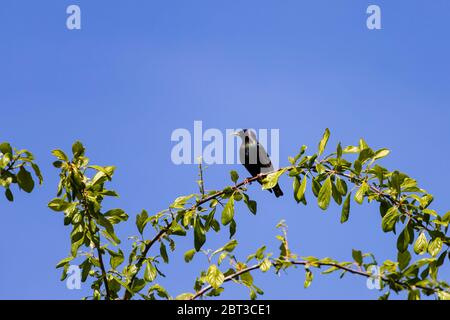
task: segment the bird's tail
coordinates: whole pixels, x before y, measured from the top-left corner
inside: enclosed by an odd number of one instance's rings
[[[275,195],[277,198],[283,196],[283,193],[279,185],[278,184],[273,188],[271,189],[273,190]]]

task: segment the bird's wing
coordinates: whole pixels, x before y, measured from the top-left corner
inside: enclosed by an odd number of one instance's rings
[[[258,144],[258,164],[260,165],[261,169],[261,173],[265,173],[273,171],[274,169],[269,156],[267,152],[264,148],[259,142]]]
[[[257,154],[257,145],[255,144],[242,144],[241,148],[240,149],[240,161],[249,172],[252,176],[254,176],[258,175],[261,171],[261,167],[258,162],[259,162],[256,156]]]

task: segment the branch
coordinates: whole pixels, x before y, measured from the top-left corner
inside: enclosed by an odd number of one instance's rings
[[[396,206],[402,214],[406,215],[421,227],[430,233],[434,232],[431,230],[420,221],[414,217],[412,213],[397,199],[393,197],[389,194],[384,192],[379,188],[373,185],[369,185],[369,188],[374,192],[378,194],[378,195],[391,203],[391,205]],[[337,172],[326,168],[326,172],[330,174],[335,174],[350,180],[354,180],[356,185],[360,185],[363,183],[363,179],[358,176],[353,176],[344,172]],[[450,244],[446,243],[449,248]]]
[[[166,227],[162,229],[155,235],[153,239],[148,242],[147,243],[136,265],[136,271],[131,278],[129,284],[129,288],[132,288],[135,280],[141,268],[147,257],[147,254],[153,245],[163,237],[165,236],[172,225],[174,221],[173,219]],[[204,204],[218,198],[227,192],[223,190],[215,193],[196,202],[196,204],[190,207],[187,211],[194,210],[203,204]],[[263,178],[273,172],[268,172],[270,173],[265,173],[246,179],[232,187],[231,186],[232,190],[237,190],[250,183]],[[133,293],[128,290],[126,290],[122,300],[129,300]],[[280,169],[275,172],[282,170]],[[292,166],[288,168],[293,168]]]
[[[146,244],[144,251],[143,251],[141,256],[136,264],[136,271],[131,278],[129,284],[129,288],[132,289],[133,285],[134,282],[142,266],[146,259],[147,254],[148,252],[155,243],[161,239],[167,232],[168,228],[172,225],[173,221],[172,221],[168,227],[159,231],[159,232],[151,241]],[[129,300],[132,296],[133,293],[126,289],[125,293],[123,297],[123,300]]]
[[[6,173],[12,170],[14,166],[19,159],[19,156],[21,155],[17,155],[14,157],[13,158],[5,169],[1,169],[0,172],[0,176],[2,176]]]
[[[293,165],[281,168],[272,172],[262,173],[253,177],[248,178],[230,188],[234,191],[240,190],[246,185],[258,180],[262,179],[273,173],[283,170],[288,171],[295,169],[318,173],[316,169],[315,165],[309,166],[305,164],[301,166]],[[143,252],[136,265],[137,269],[130,282],[130,288],[132,288],[134,282],[144,262],[149,251],[154,244],[167,234],[174,221],[173,219],[165,228],[161,229],[153,239],[147,243]],[[404,213],[411,217],[411,213],[404,211],[403,204],[399,201],[375,186],[369,185],[370,189],[398,207]],[[227,192],[227,188],[206,197],[203,194],[201,199],[196,202],[197,203],[185,211],[196,210],[201,205],[223,196]],[[313,262],[318,266],[327,266],[334,267],[355,274],[370,278],[371,274],[363,271],[354,269],[334,263],[323,263]],[[329,174],[337,175],[348,179],[357,185],[361,185],[364,181],[362,177],[326,168],[325,171]],[[247,272],[257,269],[260,265],[259,264],[244,269],[225,278],[224,282],[229,281]],[[405,288],[412,288],[407,283],[396,280],[392,280],[380,276],[380,280],[387,282],[393,282]],[[207,286],[194,295],[193,300],[203,295],[207,292],[212,289],[212,286]],[[288,261],[294,265],[311,265],[311,262],[303,261]],[[131,298],[132,292],[126,290],[123,300],[127,300]],[[429,290],[431,289],[423,286],[415,286],[416,288]],[[324,159],[315,163],[320,164],[328,160]]]
[[[199,178],[200,178],[199,182],[199,186],[200,192],[202,196],[202,199],[205,195],[205,190],[203,174],[203,169],[201,160],[200,158],[199,167]]]
[[[283,263],[289,263],[293,265],[309,266],[313,265],[319,268],[323,266],[335,267],[336,268],[354,274],[369,278],[373,277],[373,274],[335,263],[329,262],[331,263],[318,262],[300,261],[293,260],[289,261],[283,261]],[[243,269],[239,271],[224,278],[224,283],[233,280],[237,278],[241,275],[252,271],[260,268],[261,263]],[[214,288],[210,284],[198,291],[195,295],[190,298],[190,300],[195,300],[204,296],[208,292]],[[411,286],[404,282],[398,281],[393,281],[397,284],[409,289]],[[378,279],[384,282],[390,282],[389,278],[379,276]],[[429,290],[434,290],[430,288],[424,286],[416,285],[415,287],[420,289]]]
[[[238,277],[243,274],[250,272],[259,268],[261,264],[257,264],[250,267],[245,268],[239,271],[224,278],[224,283],[232,280]],[[194,300],[202,296],[213,288],[210,284],[196,293],[190,300]]]
[[[108,283],[107,278],[107,274],[105,266],[103,260],[102,253],[100,247],[100,234],[99,236],[99,243],[94,243],[96,247],[99,262],[103,280],[105,287],[106,295],[106,299],[109,300],[110,298],[110,292]],[[92,218],[87,201],[85,193],[83,189],[82,194],[82,203],[85,210],[87,214],[88,222],[89,224],[88,229],[91,234],[91,238],[94,239],[95,237],[95,231],[91,231],[91,222]]]

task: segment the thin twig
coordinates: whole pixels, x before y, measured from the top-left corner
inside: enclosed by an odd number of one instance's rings
[[[370,273],[359,270],[354,269],[337,263],[332,263],[301,261],[292,260],[287,262],[293,265],[297,265],[306,266],[313,265],[318,267],[325,266],[334,267],[341,270],[368,278],[374,277],[374,275]],[[260,268],[261,263],[243,269],[224,278],[224,283],[233,280],[237,278],[241,275],[252,271]],[[210,285],[203,288],[194,294],[189,300],[195,300],[204,296],[208,292],[214,288]],[[410,288],[411,286],[403,282],[399,281],[393,281],[396,283],[406,288]],[[421,289],[428,290],[432,289],[424,286],[416,285],[415,287]],[[381,276],[377,278],[385,282],[389,282],[389,279]]]
[[[205,194],[204,180],[203,176],[203,172],[202,161],[200,157],[199,166],[199,176],[200,180],[199,183],[200,193],[202,194],[202,198],[204,198]]]
[[[98,257],[99,262],[106,293],[106,299],[109,300],[111,296],[107,279],[107,274],[106,269],[104,264],[101,250],[100,245],[100,235],[98,235],[99,239],[98,243],[94,243],[95,246],[97,251]],[[88,220],[88,225],[89,223],[88,229],[91,235],[91,238],[94,242],[95,235],[95,231],[91,230],[91,225],[92,218],[87,201],[87,199],[84,189],[82,192],[83,199],[82,197],[82,203],[86,212]]]

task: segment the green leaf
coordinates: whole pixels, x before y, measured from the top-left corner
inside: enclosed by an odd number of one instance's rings
[[[422,232],[416,240],[414,246],[414,252],[417,254],[422,255],[427,252],[428,245],[428,241],[424,232]]]
[[[332,186],[331,177],[329,176],[325,181],[322,186],[319,192],[318,197],[318,203],[319,207],[323,210],[326,210],[328,207],[330,202],[332,191]]]
[[[247,194],[244,194],[244,201],[247,206],[249,210],[252,214],[256,215],[257,211],[257,202],[253,200],[250,200]]]
[[[397,222],[400,215],[396,207],[391,207],[387,212],[382,219],[382,229],[384,232],[388,232],[393,230]]]
[[[217,264],[220,265],[227,256],[228,258],[229,253],[227,252],[222,252],[219,257],[217,261]]]
[[[182,196],[181,196],[175,199],[175,200],[170,206],[170,208],[179,209],[183,209],[185,204],[192,198],[194,197],[194,194],[190,194],[192,195]]]
[[[122,250],[121,252],[120,248],[118,254],[111,250],[107,251],[111,254],[110,263],[112,269],[115,269],[122,264],[124,260],[124,256]]]
[[[365,139],[360,139],[359,142],[359,148],[361,151],[365,149],[368,149],[369,148],[368,144],[363,140]]]
[[[369,185],[365,182],[363,182],[355,194],[354,200],[355,198],[355,200],[358,204],[362,204],[364,199],[365,194],[366,194],[369,189]]]
[[[389,156],[390,150],[383,148],[385,149],[381,149],[375,152],[375,155],[373,156],[373,160],[375,160],[383,158],[387,156],[388,154]]]
[[[308,269],[306,269],[304,285],[304,288],[308,288],[311,284],[313,279],[313,273]]]
[[[197,252],[198,251],[199,251],[205,242],[206,241],[206,237],[204,227],[201,222],[199,217],[198,216],[195,220],[194,229],[194,246]]]
[[[361,164],[363,164],[368,160],[374,156],[374,153],[372,149],[368,148],[364,149],[361,149],[361,151],[359,155],[358,160]]]
[[[408,295],[408,300],[420,300],[420,291],[418,290],[409,290]]]
[[[343,223],[344,223],[348,220],[350,211],[351,199],[351,191],[346,198],[344,202],[342,207],[341,218],[340,222]]]
[[[142,210],[142,212],[136,216],[136,225],[140,234],[142,235],[147,222],[148,216],[148,214],[146,210]]]
[[[161,241],[160,250],[160,254],[163,260],[166,264],[169,262],[168,254],[167,253],[167,249],[164,243],[162,242]]]
[[[446,223],[450,223],[450,211],[447,212],[447,213],[443,215],[442,220],[442,222]]]
[[[68,264],[75,258],[71,256],[72,257],[68,257],[63,259],[59,262],[58,263],[56,266],[56,268],[59,268],[63,267]]]
[[[390,185],[396,192],[398,195],[401,191],[401,176],[399,172],[398,171],[394,171],[391,176],[390,183]]]
[[[56,149],[58,150],[54,150],[53,149],[52,154],[60,160],[67,162],[69,161],[69,160],[66,154],[61,150]]]
[[[74,158],[79,158],[77,157],[82,156],[84,155],[85,149],[81,142],[80,141],[76,141],[73,145],[72,147],[72,151],[74,156]]]
[[[260,269],[262,272],[266,272],[270,269],[272,265],[271,261],[267,258],[265,258],[260,265]]]
[[[81,281],[84,282],[88,279],[89,273],[93,265],[92,264],[88,258],[78,266],[82,269],[81,276],[82,274]],[[120,290],[120,286],[119,284],[119,288]]]
[[[297,202],[298,203],[304,199],[305,193],[307,186],[307,178],[308,177],[304,176],[303,177],[300,184],[299,181],[300,177],[295,177],[294,180],[294,197]]]
[[[428,252],[432,257],[436,257],[442,249],[443,243],[442,239],[440,237],[436,237],[428,246]]]
[[[64,162],[57,160],[59,161],[54,161],[53,164],[54,167],[57,168],[61,168],[63,163]]]
[[[342,203],[342,197],[341,193],[337,190],[335,183],[334,184],[332,180],[332,196],[335,202],[339,205],[343,204]]]
[[[21,166],[19,172],[17,175],[17,180],[20,187],[22,189],[26,192],[28,193],[32,192],[32,191],[34,187],[34,182],[32,177],[30,173],[22,166],[22,168]]]
[[[221,248],[223,250],[221,251],[231,252],[235,249],[238,244],[237,240],[233,239],[234,240],[229,241],[225,246]]]
[[[76,257],[78,252],[79,247],[83,244],[84,240],[84,237],[82,237],[77,241],[72,243],[71,246],[71,253],[73,257]]]
[[[193,258],[196,252],[195,248],[190,250],[186,251],[184,255],[184,259],[186,263],[190,262]]]
[[[156,291],[159,297],[167,299],[171,299],[171,298],[166,289],[160,285],[158,284],[156,284],[149,288],[148,292],[150,293]],[[187,297],[188,294],[183,294]]]
[[[319,144],[318,151],[319,149],[318,153],[319,157],[324,151],[330,136],[330,132],[328,128],[327,128],[324,133],[322,138]]]
[[[213,264],[213,265],[210,266],[207,272],[206,278],[208,282],[214,289],[218,289],[223,283],[225,278],[223,274],[218,268],[217,266]]]
[[[409,232],[408,227],[404,227],[406,228],[400,233],[398,238],[397,241],[397,248],[399,252],[403,252],[408,249],[408,246],[410,242],[410,236]]]
[[[4,142],[0,144],[0,151],[2,154],[6,154],[8,153],[12,155],[13,154],[13,150],[10,144],[6,142]]]
[[[398,252],[397,258],[397,262],[398,260],[400,270],[404,270],[409,264],[409,263],[411,260],[411,255],[409,251],[407,250],[406,250],[402,252]]]
[[[55,198],[49,202],[48,207],[53,210],[59,212],[66,210],[70,205],[70,203],[66,202],[62,199],[58,198]]]
[[[359,153],[360,151],[359,147],[353,146],[348,146],[343,149],[344,154],[345,153]]]
[[[274,188],[277,184],[280,177],[282,175],[288,170],[286,169],[285,168],[278,171],[272,173],[268,175],[264,178],[262,182],[263,184],[262,188],[265,190]]]
[[[256,257],[259,261],[260,260],[264,258],[264,253],[266,249],[266,246],[263,246],[259,248],[258,249],[255,253],[254,255],[253,255],[248,256],[252,258]]]
[[[230,234],[229,236],[230,240],[234,235],[236,232],[237,225],[234,219],[233,219],[230,224],[229,229]]]
[[[361,266],[363,263],[363,259],[361,251],[357,250],[354,250],[353,248],[352,252],[352,256],[354,260],[357,264]]]
[[[239,178],[239,177],[238,173],[234,170],[230,171],[231,180],[235,183],[237,183],[237,182]]]
[[[245,285],[248,287],[252,286],[253,284],[253,277],[250,272],[247,272],[240,275],[240,279],[243,283]],[[245,268],[246,266],[244,265],[241,267]]]
[[[347,194],[347,186],[346,182],[338,177],[336,177],[336,182],[335,180],[336,188],[341,195],[344,196]]]
[[[228,201],[224,208],[222,212],[221,221],[223,225],[227,225],[233,220],[234,216],[234,198],[232,195]]]
[[[42,184],[43,180],[43,177],[41,173],[40,168],[34,163],[31,164],[33,170],[35,174],[38,178],[39,180],[39,184]]]
[[[358,176],[361,172],[362,170],[362,165],[360,161],[359,160],[355,160],[354,164],[353,164],[355,171],[355,172]]]
[[[190,293],[184,293],[179,295],[174,299],[177,300],[191,300],[194,296],[194,294]]]
[[[318,177],[316,177],[312,179],[312,190],[315,197],[318,197],[321,187],[322,187],[319,181],[318,182]]]
[[[96,175],[93,179],[93,184],[99,183],[103,182],[107,180],[111,181],[115,170],[115,166],[108,166],[104,167],[96,165],[90,165],[89,168],[93,169],[98,171]]]
[[[122,221],[126,221],[128,220],[128,216],[125,212],[124,210],[116,208],[108,211],[104,214],[104,217],[108,219],[112,224],[116,224]]]
[[[292,165],[296,165],[294,164],[300,159],[307,149],[307,146],[305,145],[303,145],[300,150],[298,154],[293,158],[289,157],[290,158],[290,162]]]
[[[214,219],[216,210],[217,207],[214,207],[211,211],[207,217],[205,224],[205,232],[209,231],[209,229],[214,225],[212,224],[217,221]]]
[[[450,292],[442,291],[438,291],[438,296],[439,300],[448,300],[446,301],[450,300]]]
[[[340,159],[342,156],[343,151],[340,141],[337,146],[337,150],[336,154],[338,159]]]
[[[100,214],[99,215],[95,217],[96,221],[102,226],[106,229],[104,231],[103,229],[103,234],[109,238],[113,243],[118,244],[120,243],[120,239],[116,236],[113,225],[104,215]]]
[[[180,225],[175,221],[174,220],[170,228],[170,234],[172,235],[181,236],[185,236],[186,234],[186,230]]]
[[[146,266],[144,276],[144,280],[148,282],[152,282],[156,279],[157,273],[156,269],[153,264],[149,261],[147,259]]]
[[[12,202],[14,201],[14,197],[10,189],[8,187],[5,191],[5,197],[6,197],[8,201]]]

